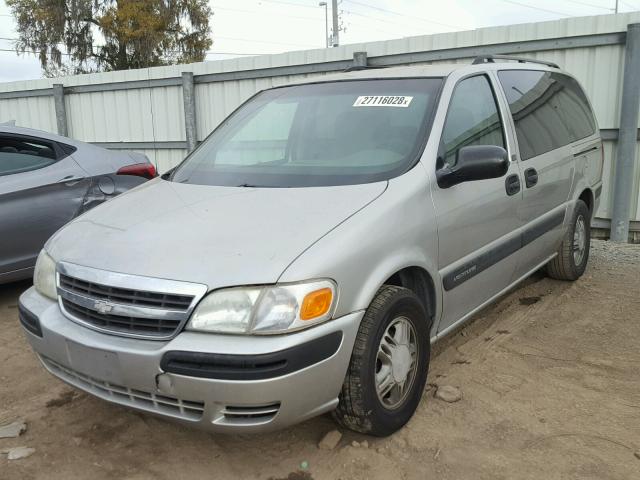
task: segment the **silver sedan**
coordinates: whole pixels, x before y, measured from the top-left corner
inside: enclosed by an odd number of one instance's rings
[[[0,284],[31,277],[37,256],[47,239],[62,226],[85,211],[156,176],[155,168],[144,154],[129,152],[115,152],[64,137],[40,131],[8,125],[0,125]]]

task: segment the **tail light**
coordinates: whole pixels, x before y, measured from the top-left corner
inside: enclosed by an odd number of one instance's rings
[[[129,165],[121,168],[117,171],[117,175],[129,175],[143,177],[149,179],[151,179],[157,176],[157,173],[154,165],[150,163],[139,163],[137,164]]]

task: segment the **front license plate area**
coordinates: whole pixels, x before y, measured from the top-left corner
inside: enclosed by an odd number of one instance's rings
[[[67,349],[69,359],[72,369],[93,378],[111,383],[120,385],[123,383],[122,378],[122,373],[117,353],[85,346],[71,341],[67,340]]]

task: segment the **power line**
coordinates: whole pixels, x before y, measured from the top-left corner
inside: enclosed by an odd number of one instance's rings
[[[640,8],[627,2],[623,0],[621,0],[621,3],[624,5],[628,6],[628,7],[633,9],[634,10],[639,10]]]
[[[250,10],[232,8],[216,6],[213,6],[214,12],[217,10],[228,11],[232,12],[245,13],[262,16],[266,14],[274,15],[280,17],[292,18],[296,19],[311,20],[316,22],[320,21],[320,17],[316,18],[307,16],[303,16],[283,14],[275,12],[262,12]]]
[[[277,45],[288,46],[293,46],[315,48],[320,48],[316,45],[304,44],[300,44],[281,42],[254,39],[250,39],[231,37],[219,36],[214,38],[229,40],[240,41],[254,43],[264,43]]]
[[[398,32],[394,32],[374,27],[370,25],[366,25],[363,23],[356,22],[352,20],[348,20],[347,25],[352,28],[363,29],[374,30],[381,33],[398,37],[402,37],[406,35]]]
[[[387,20],[380,19],[356,12],[351,11],[347,10],[342,10],[342,12],[349,15],[353,15],[367,19],[387,24],[400,25],[399,23]],[[368,25],[367,27],[380,32],[394,35],[398,35],[398,32],[393,32]],[[406,32],[399,35],[406,36]],[[363,27],[364,27],[364,24],[358,24]],[[349,22],[353,22],[353,20],[349,20]],[[402,25],[406,27],[403,23]]]
[[[265,40],[256,40],[250,39],[219,36],[215,38],[256,43],[263,43],[286,46],[290,46],[314,48],[320,48],[316,45],[278,42]],[[266,12],[260,12],[222,7],[213,6],[214,10],[217,9],[260,15],[262,15]],[[282,16],[292,18],[304,19],[316,21],[320,21],[320,18],[305,17],[276,14],[282,18]],[[269,3],[284,3],[277,0],[269,0]],[[0,39],[9,40],[19,40],[14,38],[0,38]],[[263,2],[268,0],[259,0]]]
[[[597,5],[589,3],[576,0],[565,0],[565,1],[576,4],[590,7],[609,11],[613,11],[615,9],[613,8],[606,7],[599,5]]]
[[[281,0],[258,0],[258,3],[267,3],[280,4],[299,7],[306,8],[315,9],[313,10],[318,10],[318,6],[305,5]]]
[[[247,42],[254,43],[264,43],[285,46],[298,46],[302,47],[319,48],[313,45],[303,44],[294,44],[279,42],[260,40],[239,38],[233,37],[216,37],[222,39]],[[0,40],[13,41],[19,41],[19,38],[0,37]],[[62,42],[56,42],[57,45],[66,45]],[[94,45],[98,48],[100,48],[104,46],[98,45]],[[221,52],[210,52],[213,53],[223,53]]]
[[[405,18],[409,18],[421,21],[432,24],[443,26],[449,28],[466,28],[459,25],[455,25],[439,22],[421,17],[410,15],[400,13],[360,2],[355,0],[343,0],[352,4],[357,5],[390,14],[398,16]]]
[[[273,53],[265,53],[267,52],[259,53],[251,53],[229,52],[222,52],[208,51],[207,50],[206,55],[231,55],[250,56],[269,55]]]
[[[405,28],[410,27],[414,29],[422,29],[425,27],[412,24],[414,25],[408,25],[405,20],[395,20],[387,18],[384,19],[361,13],[342,9],[341,11],[345,13],[354,15],[386,24],[390,24],[404,27]],[[416,34],[425,34],[424,30]],[[404,32],[406,37],[406,30],[405,32]]]
[[[252,56],[265,55],[272,54],[267,52],[255,53],[242,53],[238,52],[218,51],[206,51],[205,54],[208,55],[233,55]],[[6,52],[21,53],[25,53],[38,54],[42,52],[39,50],[26,50],[23,52],[20,50],[16,51],[15,49],[5,49],[1,48],[0,51]],[[4,37],[0,37],[0,40],[11,41],[16,41],[19,39]],[[180,53],[182,52],[176,51],[167,51],[167,53]],[[102,48],[102,45],[96,45],[95,48]],[[63,55],[73,55],[65,52]],[[65,45],[62,43],[58,43],[58,45]]]
[[[314,7],[306,5],[302,5],[294,3],[277,0],[259,0],[258,4],[259,3],[267,3],[288,5],[314,9],[315,11],[319,11],[317,7]],[[212,5],[213,9],[232,11],[244,13],[250,13],[262,15],[265,13],[276,13],[274,12],[259,12],[248,10],[239,9],[231,8],[224,6],[220,6]],[[309,17],[283,14],[277,13],[278,16],[282,16],[292,18],[313,20],[317,21],[318,18]],[[7,17],[14,17],[10,14],[0,14],[0,16]]]
[[[204,53],[207,55],[230,55],[247,56],[251,56],[270,55],[274,53],[261,52],[263,53],[251,53],[229,52],[224,52],[208,51]],[[23,52],[15,52],[17,50],[0,48],[0,52],[23,53],[34,54],[38,54],[41,52],[37,50],[26,50]],[[71,56],[72,54],[63,52],[60,54],[67,56]],[[171,53],[176,53],[175,51]]]
[[[572,15],[560,12],[539,7],[538,7],[523,3],[512,0],[499,0],[503,2],[523,7],[554,14],[563,16],[567,17],[571,17]]]
[[[20,53],[24,53],[37,54],[41,53],[41,51],[33,50],[25,50],[26,51]],[[17,50],[0,48],[0,51],[2,52],[6,52],[19,53],[15,51]],[[63,55],[69,56],[72,54],[64,53],[60,53]]]
[[[257,15],[271,14],[283,17],[307,20],[316,22],[320,21],[320,17],[317,18],[305,16],[282,14],[274,12],[262,12],[240,9],[230,8],[212,5],[214,9],[226,11],[252,14]],[[265,40],[256,40],[243,38],[225,37],[213,37],[215,38],[254,43],[261,43],[285,46],[312,48],[320,48],[316,45],[306,44],[287,43]],[[259,3],[265,3],[280,4],[317,9],[318,8],[307,5],[302,5],[295,3],[282,0],[259,0]],[[207,54],[231,54],[246,55],[234,52],[207,52]],[[0,37],[0,39],[7,40],[17,40],[19,39],[3,38]],[[0,14],[0,15],[10,17],[12,16],[8,14]],[[253,54],[245,54],[248,55],[255,55]]]
[[[351,15],[353,15],[383,23],[387,24],[390,23],[397,25],[402,25],[406,27],[406,24],[397,22],[392,20],[376,18],[369,15],[363,14],[361,13],[343,9],[342,12]]]

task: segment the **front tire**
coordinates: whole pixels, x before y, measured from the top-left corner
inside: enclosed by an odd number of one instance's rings
[[[578,200],[574,210],[571,223],[564,237],[557,256],[547,264],[547,274],[554,279],[570,281],[576,281],[584,272],[588,263],[590,244],[590,221],[591,215],[587,206],[582,200]]]
[[[396,286],[384,285],[378,292],[363,317],[356,339],[350,363],[340,395],[338,408],[333,412],[334,419],[344,427],[363,433],[378,436],[388,436],[406,424],[414,413],[421,399],[427,377],[430,354],[430,326],[424,306],[411,290]]]

